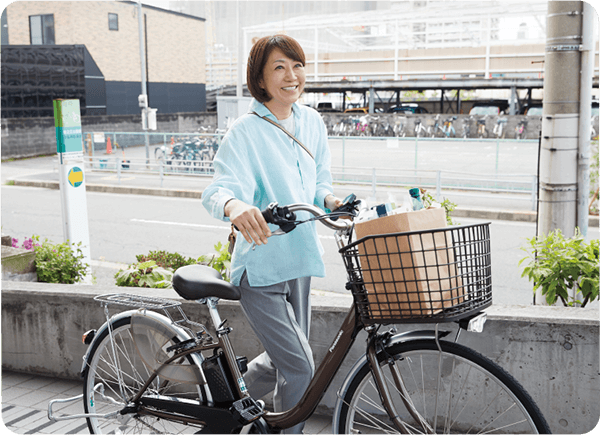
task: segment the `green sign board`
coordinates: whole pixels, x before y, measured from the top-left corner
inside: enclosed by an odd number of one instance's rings
[[[57,153],[82,152],[82,134],[80,114],[80,105],[78,99],[68,100],[59,99],[53,101],[54,111],[57,146]]]

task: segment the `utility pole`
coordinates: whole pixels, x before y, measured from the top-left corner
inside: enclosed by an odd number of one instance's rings
[[[560,229],[565,237],[572,237],[577,226],[583,235],[587,236],[589,216],[588,204],[589,194],[591,94],[594,58],[594,30],[595,10],[584,1],[548,1],[548,8],[544,87],[544,96],[540,158],[540,180],[537,236],[544,236],[556,229]],[[577,289],[573,289],[572,298],[577,299]]]
[[[142,19],[143,15],[142,9],[141,0],[138,0],[138,17],[139,39],[141,70],[141,94],[138,98],[138,102],[142,112],[141,114],[142,118],[142,126],[145,133],[145,136],[146,165],[149,165],[149,144],[147,115],[148,107],[148,100],[146,84],[146,73],[145,50]]]
[[[538,236],[543,236],[556,229],[561,229],[565,237],[573,237],[576,225],[583,225],[587,232],[587,208],[584,214],[578,207],[578,193],[587,200],[589,187],[589,169],[589,126],[586,137],[580,137],[584,133],[580,128],[580,112],[583,102],[581,97],[587,95],[591,98],[591,85],[582,83],[581,71],[582,65],[582,33],[583,1],[548,1],[546,50],[544,80],[544,94],[541,147],[540,154]],[[578,173],[588,180],[588,186],[578,185]],[[580,151],[580,140],[587,143],[588,152]],[[590,124],[589,110],[587,118],[581,121]],[[591,99],[586,104],[591,107]]]

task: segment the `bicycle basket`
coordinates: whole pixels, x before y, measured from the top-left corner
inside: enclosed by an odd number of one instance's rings
[[[364,324],[416,323],[427,322],[432,323],[456,321],[491,305],[491,267],[489,223],[475,225],[455,226],[430,230],[367,236],[340,249],[350,279],[348,285],[353,295],[358,314]]]

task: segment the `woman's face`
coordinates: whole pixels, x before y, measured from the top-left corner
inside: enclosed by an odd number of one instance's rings
[[[259,84],[267,93],[272,99],[265,104],[278,119],[286,119],[291,113],[291,107],[293,103],[297,101],[303,91],[306,79],[304,67],[301,62],[292,60],[288,57],[279,49],[275,48],[270,54],[264,67],[262,77]]]

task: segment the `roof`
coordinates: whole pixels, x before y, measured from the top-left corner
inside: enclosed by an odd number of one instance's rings
[[[153,9],[162,12],[180,16],[187,18],[201,21],[205,22],[207,19],[200,17],[183,13],[162,8],[155,6],[142,3],[142,8]],[[126,3],[136,5],[139,3],[136,1],[125,0],[121,3]]]

